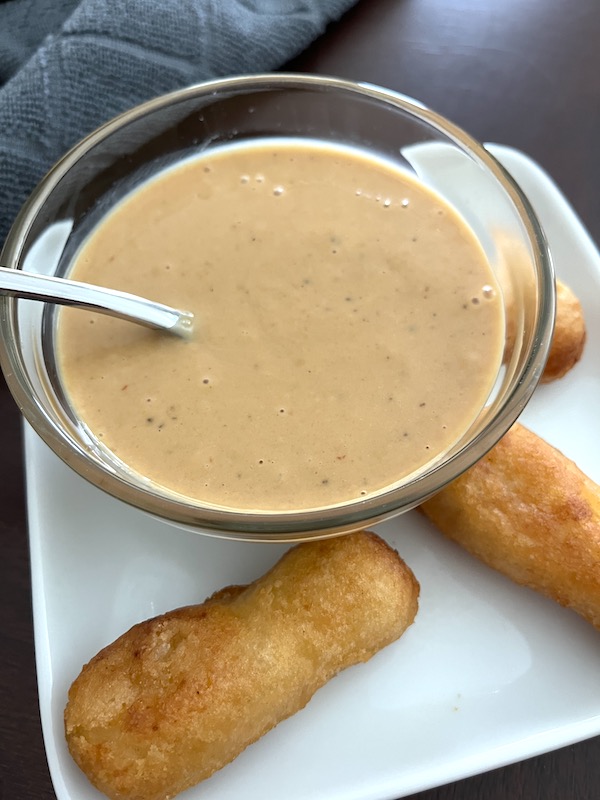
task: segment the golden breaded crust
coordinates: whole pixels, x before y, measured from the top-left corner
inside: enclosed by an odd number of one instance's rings
[[[525,585],[576,611],[594,626],[600,629],[600,488],[579,470],[577,466],[556,449],[520,424],[516,424],[486,456],[462,476],[421,506],[422,511],[446,535],[484,562],[519,584]]]
[[[302,708],[319,688],[342,669],[367,659],[400,636],[416,616],[419,588],[411,571],[388,545],[372,533],[364,532],[299,545],[288,551],[271,571],[249,586],[223,589],[202,605],[183,608],[137,625],[90,660],[72,685],[65,713],[66,737],[71,754],[95,786],[114,800],[165,800],[211,775],[279,722]]]
[[[558,279],[556,283],[557,301],[555,327],[549,355],[541,380],[543,384],[563,377],[580,359],[583,353],[586,339],[586,327],[581,305],[578,299],[571,289]]]

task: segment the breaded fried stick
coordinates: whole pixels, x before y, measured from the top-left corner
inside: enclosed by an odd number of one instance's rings
[[[600,628],[600,488],[559,451],[520,424],[515,424],[497,445],[472,468],[421,506],[422,511],[449,538],[455,541],[483,562],[520,584],[525,585],[576,611],[596,628]]]
[[[66,737],[72,756],[95,786],[114,800],[164,800],[210,776],[278,723],[302,708],[322,685],[344,668],[369,659],[380,649],[400,637],[416,616],[419,587],[411,571],[391,548],[375,534],[361,532],[337,538],[298,545],[287,552],[272,570],[248,587],[231,587],[218,593],[202,605],[183,608],[135,626],[89,662],[72,685],[65,713]]]
[[[543,384],[563,377],[580,359],[583,353],[586,339],[586,326],[580,302],[572,290],[558,279],[556,285],[557,299],[555,328],[548,358],[541,380]]]

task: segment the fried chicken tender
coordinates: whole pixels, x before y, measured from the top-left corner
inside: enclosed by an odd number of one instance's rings
[[[517,423],[489,453],[472,468],[420,507],[427,517],[446,535],[482,561],[519,584],[527,586],[574,610],[594,626],[600,629],[600,488],[559,451],[529,430]]]
[[[544,384],[563,377],[580,359],[583,353],[586,339],[586,326],[581,305],[573,291],[558,279],[556,285],[557,301],[555,327],[549,355],[541,380]]]
[[[496,231],[495,238],[497,253],[496,267],[498,280],[504,295],[506,316],[505,345],[504,361],[510,361],[520,336],[520,311],[525,307],[530,307],[531,314],[536,301],[536,287],[530,275],[530,255],[521,241],[501,231]],[[586,340],[586,325],[581,304],[572,289],[559,279],[555,279],[556,304],[555,327],[548,357],[541,381],[547,383],[563,377],[575,366],[582,356]]]
[[[301,544],[288,551],[271,571],[249,586],[226,588],[201,605],[182,608],[137,625],[94,657],[71,686],[65,717],[66,737],[72,756],[94,785],[114,800],[164,800],[201,781],[233,760],[241,751],[280,722],[305,706],[315,692],[339,671],[367,659],[398,638],[413,621],[417,610],[419,587],[410,569],[382,539],[366,531],[331,539]]]

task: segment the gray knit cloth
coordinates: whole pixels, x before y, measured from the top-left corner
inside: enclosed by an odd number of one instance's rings
[[[323,32],[328,23],[340,17],[357,0],[11,0],[0,5],[0,247],[22,203],[51,165],[79,139],[113,116],[149,98],[200,81],[221,76],[274,70],[296,55]]]

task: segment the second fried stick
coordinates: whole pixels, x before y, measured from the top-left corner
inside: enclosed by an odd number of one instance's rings
[[[519,584],[527,586],[574,610],[595,627],[600,630],[600,488],[559,451],[520,424],[516,424],[490,452],[472,468],[421,506],[421,510],[446,535],[482,561]]]
[[[557,300],[555,326],[549,356],[541,380],[544,384],[563,377],[581,359],[586,341],[586,326],[580,302],[572,290],[558,279],[556,285]]]

